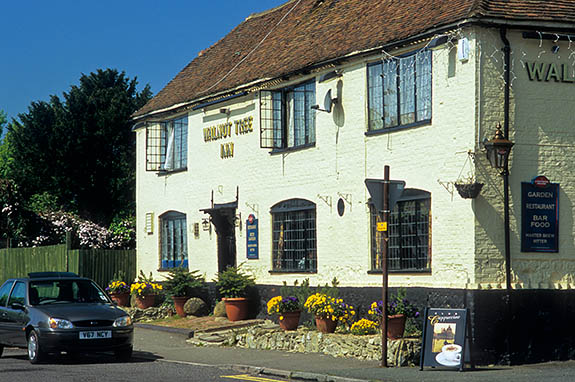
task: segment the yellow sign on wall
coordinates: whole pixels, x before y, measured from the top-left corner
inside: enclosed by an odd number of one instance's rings
[[[382,232],[387,231],[387,222],[378,222],[377,225],[377,231]]]

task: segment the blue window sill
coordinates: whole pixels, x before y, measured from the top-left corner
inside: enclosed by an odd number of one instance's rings
[[[431,123],[431,119],[428,119],[404,125],[400,125],[392,127],[379,129],[375,130],[370,130],[366,132],[365,133],[366,136],[369,136],[385,134],[396,131],[423,126],[432,124]]]
[[[160,271],[168,271],[175,268],[181,267],[187,269],[188,269],[188,260],[184,260],[183,265],[181,260],[173,261],[162,260],[160,269],[157,270]]]

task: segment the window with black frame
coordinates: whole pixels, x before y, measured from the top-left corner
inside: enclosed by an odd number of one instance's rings
[[[260,123],[261,127],[260,143],[262,148],[269,148],[277,150],[303,147],[315,144],[315,110],[311,108],[316,103],[315,80],[301,84],[272,91],[261,91]]]
[[[390,214],[388,225],[388,271],[393,272],[430,271],[431,260],[431,197],[429,192],[416,189],[405,189],[402,196]],[[374,206],[370,203],[371,221],[371,247],[372,271],[381,271],[381,252],[376,239],[377,215]],[[380,219],[384,218],[381,213]]]
[[[161,269],[168,269],[178,267],[188,268],[187,240],[186,215],[175,211],[170,211],[160,216],[160,224],[161,228],[160,237],[161,244],[160,265]]]
[[[146,128],[146,171],[164,171],[164,172],[183,170],[187,169],[187,154],[188,116],[182,117],[151,125]]]
[[[273,238],[273,246],[272,263],[273,271],[286,272],[317,272],[316,237],[316,205],[312,202],[301,199],[290,199],[279,203],[273,206],[270,211],[272,216]]]
[[[412,126],[431,122],[431,106],[432,93],[431,88],[432,59],[431,51],[425,49],[415,53],[370,64],[367,66],[368,88],[368,109],[369,131],[381,131],[392,128]]]

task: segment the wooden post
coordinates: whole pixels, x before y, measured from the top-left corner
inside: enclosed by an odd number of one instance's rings
[[[389,166],[385,165],[384,170],[383,197],[383,222],[386,229],[379,234],[382,241],[382,254],[381,258],[382,264],[382,320],[381,324],[382,336],[382,358],[381,367],[387,367],[387,331],[388,323],[387,317],[388,275],[387,262],[388,240],[388,232],[387,228],[389,217],[389,187],[390,173]]]

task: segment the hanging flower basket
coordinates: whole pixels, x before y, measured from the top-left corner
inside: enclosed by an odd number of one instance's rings
[[[469,199],[476,198],[479,194],[484,184],[482,183],[475,182],[471,183],[456,183],[454,184],[460,196],[465,199]]]

